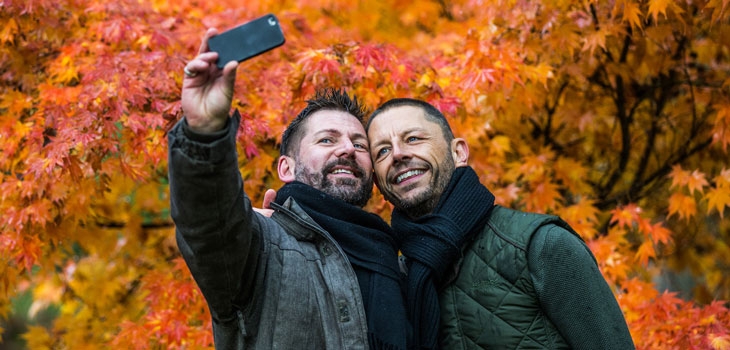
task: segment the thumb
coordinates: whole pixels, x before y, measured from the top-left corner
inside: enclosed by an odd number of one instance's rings
[[[268,189],[265,193],[264,195],[263,204],[262,208],[267,209],[271,209],[270,204],[275,200],[276,196],[276,191],[272,189]]]

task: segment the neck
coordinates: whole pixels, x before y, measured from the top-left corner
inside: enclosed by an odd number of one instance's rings
[[[439,195],[435,195],[422,202],[412,206],[406,207],[402,209],[405,214],[412,219],[415,219],[433,212],[437,205],[441,196]]]

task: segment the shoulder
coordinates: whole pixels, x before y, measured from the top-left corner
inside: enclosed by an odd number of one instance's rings
[[[589,248],[581,238],[572,229],[555,224],[549,224],[541,227],[534,233],[529,243],[528,254],[531,265],[536,265],[537,261],[542,261],[539,265],[544,265],[545,261],[552,262],[548,266],[558,265],[575,266],[586,263],[591,266],[596,265],[595,258]]]
[[[531,213],[512,209],[499,206],[495,206],[491,213],[484,230],[485,232],[490,231],[497,237],[510,243],[523,250],[527,249],[533,236],[536,232],[554,227],[560,227],[567,230],[569,226],[557,216],[535,213]]]

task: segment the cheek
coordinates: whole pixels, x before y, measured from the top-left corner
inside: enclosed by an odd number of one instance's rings
[[[380,180],[383,179],[383,181],[386,177],[387,171],[387,167],[383,166],[378,166],[376,165],[374,169],[375,176],[378,182],[382,181]]]
[[[362,153],[358,153],[356,157],[358,162],[362,166],[372,170],[373,166],[373,164],[369,154],[366,152],[360,152]]]

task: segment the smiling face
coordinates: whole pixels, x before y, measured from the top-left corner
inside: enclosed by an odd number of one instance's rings
[[[411,217],[418,217],[432,212],[439,200],[441,194],[447,185],[456,166],[465,165],[468,150],[463,139],[457,139],[447,142],[441,127],[427,118],[422,108],[409,105],[404,105],[386,109],[371,120],[368,131],[370,143],[370,153],[373,160],[375,173],[379,190],[395,207],[404,211]]]
[[[304,123],[299,147],[295,151],[295,156],[280,156],[278,169],[280,178],[285,182],[300,181],[324,192],[332,196],[361,207],[366,204],[372,193],[372,164],[368,150],[368,143],[364,129],[360,121],[347,112],[336,110],[320,110],[308,116]]]

